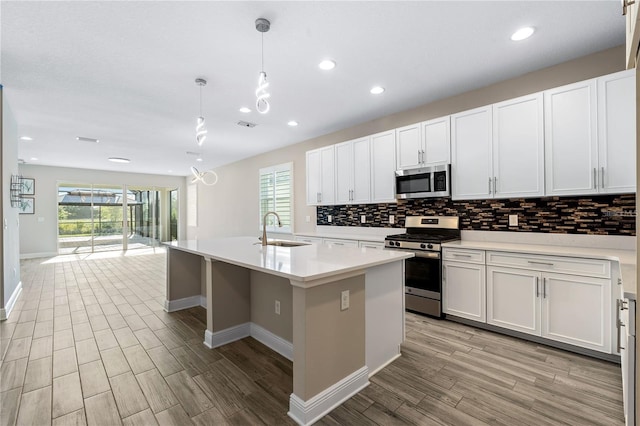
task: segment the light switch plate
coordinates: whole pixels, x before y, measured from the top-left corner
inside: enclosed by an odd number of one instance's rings
[[[349,298],[350,294],[349,290],[344,290],[346,291],[342,291],[341,296],[341,311],[347,310],[349,307]]]
[[[393,215],[389,215],[389,224],[395,224],[395,216]]]
[[[37,220],[37,222],[42,223],[46,220],[45,219],[44,217],[38,217]]]
[[[328,215],[327,218],[328,222],[331,223],[332,221],[332,215]]]
[[[518,226],[518,215],[509,215],[509,226]]]
[[[310,216],[307,215],[305,218],[306,222],[309,223],[310,221]]]
[[[361,223],[366,223],[366,215],[361,215],[360,219],[361,221]]]
[[[275,314],[280,315],[280,302],[279,300],[275,300]]]

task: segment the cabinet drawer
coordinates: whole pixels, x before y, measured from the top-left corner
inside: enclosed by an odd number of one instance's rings
[[[473,263],[484,264],[485,262],[485,250],[456,249],[458,248],[443,248],[443,260],[453,261]]]
[[[305,236],[296,236],[294,241],[298,241],[311,243],[320,244],[323,242],[322,238],[313,237]]]
[[[326,239],[326,238],[323,240],[324,244],[329,245],[354,247],[358,247],[358,241],[356,240],[334,239]]]
[[[359,247],[362,248],[373,249],[377,249],[381,250],[385,248],[385,244],[384,242],[370,241],[359,241]]]
[[[500,266],[506,266],[568,274],[605,278],[610,278],[611,275],[610,262],[605,260],[589,259],[567,257],[515,254],[489,251],[487,254],[487,265]]]

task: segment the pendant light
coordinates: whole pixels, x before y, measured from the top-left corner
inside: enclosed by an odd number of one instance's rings
[[[265,114],[269,111],[270,107],[268,100],[270,94],[267,90],[269,84],[267,80],[267,76],[264,70],[264,33],[269,31],[270,27],[270,23],[267,19],[259,18],[255,22],[256,30],[261,33],[262,40],[261,51],[261,71],[259,75],[258,86],[255,92],[256,96],[256,109],[260,114]]]
[[[218,180],[218,175],[212,170],[201,172],[194,166],[192,165],[191,170],[193,177],[190,183],[195,183],[199,181],[208,186],[211,186],[216,184]]]
[[[196,78],[195,83],[200,87],[200,114],[197,119],[196,128],[196,138],[198,146],[202,146],[202,145],[206,139],[208,131],[207,132],[205,120],[202,113],[202,87],[206,86],[207,81],[201,78]]]

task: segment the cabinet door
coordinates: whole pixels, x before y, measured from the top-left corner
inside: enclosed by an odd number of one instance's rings
[[[493,175],[495,192],[494,196],[503,198],[544,196],[544,142],[543,97],[541,93],[531,95],[507,101],[493,105]]]
[[[396,129],[397,153],[397,170],[419,167],[422,163],[422,151],[423,149],[421,139],[421,124],[416,124]]]
[[[492,176],[492,133],[491,106],[451,115],[452,142],[451,146],[452,164],[452,199],[456,200],[463,199],[484,199],[493,197]]]
[[[352,142],[353,150],[353,160],[352,167],[353,173],[351,201],[353,203],[368,203],[370,200],[371,164],[370,151],[370,146],[369,137],[357,140]]]
[[[486,322],[486,305],[485,266],[481,265],[456,262],[443,262],[443,312],[447,314],[482,322]]]
[[[599,179],[598,186],[601,193],[624,193],[636,191],[636,177],[635,168],[636,152],[635,148],[636,140],[635,70],[629,70],[598,78],[598,139]]]
[[[325,205],[329,205],[335,203],[335,168],[334,145],[320,149],[321,157],[321,175],[320,180],[321,184],[320,199],[320,204]]]
[[[597,157],[596,86],[595,80],[589,80],[545,91],[544,96],[545,130],[545,145],[546,195],[576,195],[593,194],[597,192],[596,186],[598,161]]]
[[[640,24],[638,21],[640,17],[638,13],[639,3],[629,1],[630,4],[627,6],[626,17],[626,63],[626,68],[628,69],[636,67],[636,61],[640,39]]]
[[[611,323],[611,280],[560,274],[543,273],[543,282],[542,317],[542,337],[586,348],[610,353]]]
[[[422,145],[424,150],[423,163],[426,165],[450,164],[450,116],[446,117],[440,118],[428,121],[422,123]]]
[[[529,334],[540,336],[541,330],[540,303],[541,280],[539,272],[510,268],[500,268],[488,266],[487,271],[487,323],[497,326]]]
[[[320,201],[321,182],[320,178],[321,174],[321,154],[320,149],[306,152],[306,183],[307,205],[318,205]]]
[[[385,132],[374,135],[370,138],[371,160],[371,202],[377,203],[388,202],[395,202],[395,181],[396,159],[396,141],[394,132]]]
[[[354,163],[353,154],[353,146],[352,142],[346,142],[335,145],[335,184],[336,188],[335,197],[336,204],[347,204],[351,202],[351,194],[353,187],[353,167]]]

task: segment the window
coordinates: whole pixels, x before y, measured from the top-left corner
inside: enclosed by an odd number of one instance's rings
[[[271,232],[290,233],[293,231],[293,163],[287,163],[259,170],[259,175],[260,229],[262,229],[262,221],[265,214],[269,211],[275,211],[281,219],[282,227],[278,227],[276,217],[271,214],[267,219],[267,231]]]

